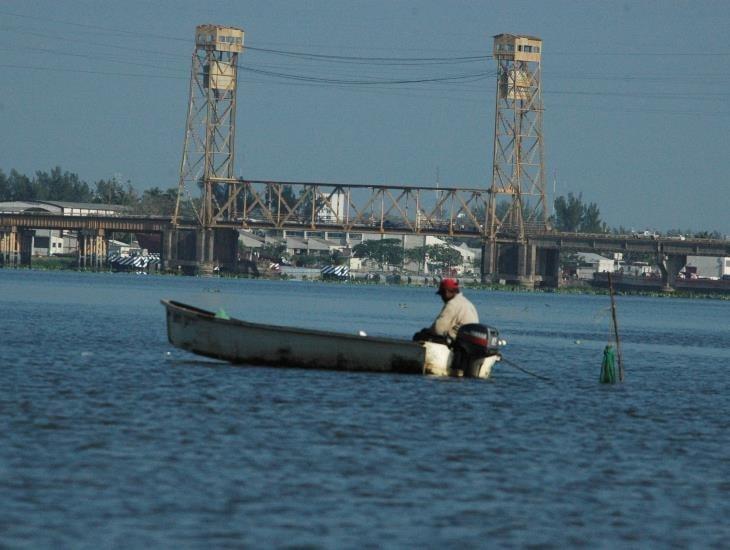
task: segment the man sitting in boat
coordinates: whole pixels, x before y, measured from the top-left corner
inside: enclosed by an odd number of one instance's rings
[[[438,316],[430,327],[422,329],[413,336],[413,341],[429,341],[441,343],[449,343],[455,341],[459,328],[464,324],[479,323],[478,313],[475,307],[460,291],[458,280],[450,278],[445,278],[440,282],[437,292],[444,304]]]

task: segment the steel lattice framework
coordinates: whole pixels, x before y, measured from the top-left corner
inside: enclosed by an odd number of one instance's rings
[[[458,235],[484,235],[489,190],[455,188],[306,182],[285,182],[232,179],[214,179],[212,183],[225,185],[230,191],[227,201],[220,206],[220,217],[213,223],[220,227],[234,225],[244,229],[263,227],[282,229],[293,229]],[[234,214],[224,218],[223,213]]]
[[[494,57],[498,64],[496,97],[493,166],[488,237],[494,240],[499,235],[511,235],[519,241],[524,241],[526,233],[546,229],[547,219],[542,121],[543,111],[541,80],[541,59],[542,41],[536,37],[501,34],[494,37]]]
[[[201,25],[196,28],[196,47],[193,54],[189,93],[189,104],[176,207],[172,220],[173,227],[190,226],[190,215],[194,215],[196,225],[204,230],[225,226],[294,228],[391,231],[398,230],[415,233],[479,235],[493,241],[506,239],[524,241],[526,233],[546,228],[540,71],[541,41],[533,36],[496,35],[494,50],[498,66],[498,83],[496,96],[493,176],[491,189],[446,188],[299,182],[254,181],[234,178],[234,154],[238,56],[243,50],[243,30],[231,27]],[[210,259],[212,253],[209,249],[202,257]],[[190,206],[185,213],[183,204]]]
[[[201,25],[196,28],[196,47],[193,53],[189,92],[189,104],[180,174],[178,194],[173,223],[177,223],[181,213],[181,201],[187,199],[194,205],[193,194],[200,187],[202,199],[193,208],[202,228],[211,228],[221,215],[221,207],[219,203],[229,196],[230,190],[222,183],[232,180],[234,173],[234,156],[237,72],[238,55],[243,49],[243,31],[237,28],[212,25]]]

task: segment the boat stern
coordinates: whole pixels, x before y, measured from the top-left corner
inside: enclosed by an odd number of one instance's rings
[[[444,344],[432,342],[421,342],[425,350],[424,374],[435,376],[464,377],[487,379],[491,376],[492,368],[500,358],[500,354],[494,354],[476,359],[466,362],[461,362],[455,358],[455,354],[453,350]]]

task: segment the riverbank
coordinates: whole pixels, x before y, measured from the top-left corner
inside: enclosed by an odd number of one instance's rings
[[[590,295],[608,295],[608,288],[599,285],[595,286],[585,282],[573,283],[556,288],[546,287],[533,288],[495,283],[484,284],[473,279],[461,279],[463,288],[477,290],[485,290],[497,292]],[[438,279],[428,278],[428,283],[422,275],[411,277],[409,281],[407,276],[399,279],[356,277],[344,280],[313,278],[297,279],[304,283],[364,286],[375,286],[382,285],[411,287],[415,288],[433,286],[437,284]],[[704,299],[730,301],[730,293],[695,289],[691,290],[681,288],[671,292],[664,291],[659,288],[628,288],[624,286],[614,289],[617,295],[689,299]],[[76,259],[62,258],[45,258],[40,262],[34,261],[33,267],[7,268],[9,270],[57,271],[92,271],[77,268]],[[291,281],[291,278],[283,278],[278,275],[266,274],[256,277],[246,274],[235,274],[225,273],[220,275],[208,276],[197,276],[204,278],[248,279],[255,278],[273,281]],[[171,277],[190,277],[183,274],[154,272],[141,272],[138,274]],[[130,272],[117,272],[110,270],[101,271],[111,275]]]

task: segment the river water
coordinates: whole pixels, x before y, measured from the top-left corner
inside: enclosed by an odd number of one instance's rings
[[[171,298],[253,321],[409,338],[436,315],[441,303],[429,288],[13,270],[0,270],[0,547],[128,548],[141,547],[431,547],[726,547],[730,531],[730,301],[618,296],[617,305],[626,375],[624,384],[598,384],[603,349],[609,338],[609,297],[601,296],[474,290],[465,293],[479,308],[482,321],[496,326],[509,342],[504,356],[550,382],[498,363],[490,381],[233,366],[192,356],[167,344],[162,298]]]

